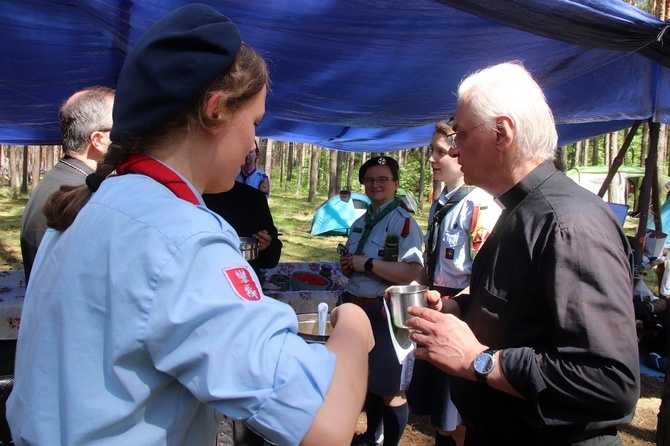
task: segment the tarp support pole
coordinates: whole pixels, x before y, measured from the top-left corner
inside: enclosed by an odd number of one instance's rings
[[[642,121],[637,120],[632,126],[622,146],[617,155],[614,159],[610,167],[607,175],[597,195],[603,198],[605,193],[608,189],[612,180],[618,169],[623,163],[627,151]]]
[[[634,263],[636,270],[636,275],[641,264],[646,242],[646,235],[651,193],[651,187],[654,177],[653,170],[657,170],[657,154],[660,129],[660,123],[652,122],[650,118],[649,123],[650,143],[648,155],[645,161],[645,174],[642,183],[639,201],[639,207],[640,211],[637,232],[633,240],[632,245],[634,253]]]

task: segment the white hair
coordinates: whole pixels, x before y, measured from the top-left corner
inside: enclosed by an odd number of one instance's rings
[[[496,118],[502,115],[507,116],[514,122],[516,129],[516,144],[521,158],[526,160],[536,158],[541,160],[554,159],[558,138],[555,123],[552,112],[540,87],[520,62],[508,62],[485,68],[468,76],[462,81],[458,89],[459,102],[463,100],[469,101],[471,112],[486,126],[496,130]]]

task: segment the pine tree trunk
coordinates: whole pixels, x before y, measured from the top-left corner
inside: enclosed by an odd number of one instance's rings
[[[41,157],[42,151],[44,146],[37,146],[32,154],[32,175],[31,187],[33,191],[40,180]]]
[[[642,134],[640,151],[640,158],[639,167],[645,167],[645,161],[649,148],[649,126],[646,121],[642,126]]]
[[[353,184],[354,180],[354,172],[355,156],[354,152],[348,152],[347,178],[346,187],[347,190],[352,191]]]
[[[329,151],[330,159],[329,165],[328,186],[328,199],[340,192],[337,189],[336,181],[337,165],[337,151],[332,149]]]
[[[286,165],[286,142],[279,142],[277,149],[279,158],[280,170],[280,184],[284,184]]]
[[[7,150],[5,145],[0,145],[0,187],[4,187],[4,181],[5,171],[8,166],[5,163],[5,151]]]
[[[304,160],[305,144],[301,143],[296,146],[297,152],[298,150],[297,156],[298,160],[297,162],[298,166],[297,175],[297,179],[296,196],[300,196],[301,187],[302,181],[302,173],[304,165]]]
[[[294,163],[294,159],[295,143],[289,141],[288,145],[287,168],[286,180],[289,182],[292,180],[292,172]]]
[[[18,199],[19,189],[20,154],[20,150],[21,150],[19,146],[10,146],[9,151],[9,158],[10,166],[9,170],[10,180],[10,188],[11,198],[14,200]]]
[[[422,209],[425,202],[425,196],[424,185],[426,180],[427,148],[428,147],[424,146],[419,148],[420,152],[420,166],[419,187],[419,191],[418,198],[419,204]]]
[[[20,189],[20,193],[24,195],[28,193],[29,163],[29,158],[30,152],[34,146],[23,146],[22,158],[21,173]]]
[[[273,140],[267,140],[265,144],[265,152],[263,168],[262,170],[271,178],[271,173],[273,162],[273,154],[275,145]],[[263,150],[260,151],[263,152]]]
[[[558,170],[560,170],[565,173],[567,169],[567,146],[559,146],[556,152],[555,164]]]
[[[313,203],[315,199],[317,191],[318,179],[318,174],[319,154],[320,150],[317,146],[313,145],[311,146],[310,169],[310,174],[308,200],[309,203]]]
[[[580,141],[575,143],[575,167],[583,166],[582,165],[581,163],[580,163],[582,155],[583,147],[583,143],[584,142]]]
[[[336,193],[343,189],[342,184],[342,177],[344,172],[348,165],[348,152],[338,151],[337,158],[336,181],[335,190],[336,188]]]
[[[591,157],[591,161],[590,165],[593,166],[597,166],[599,163],[599,137],[594,137],[596,138],[592,138],[591,142],[592,148]]]

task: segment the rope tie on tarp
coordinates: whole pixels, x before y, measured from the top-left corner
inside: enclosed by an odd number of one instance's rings
[[[662,41],[664,34],[666,31],[670,26],[670,25],[666,25],[659,33],[657,36],[656,40],[663,45],[663,41]]]

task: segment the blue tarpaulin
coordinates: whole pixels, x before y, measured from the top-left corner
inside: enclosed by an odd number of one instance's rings
[[[277,140],[312,143],[324,147],[353,151],[388,151],[428,145],[435,121],[454,115],[456,105],[455,90],[463,76],[497,62],[521,60],[543,86],[558,123],[561,145],[630,126],[634,120],[649,119],[669,124],[670,33],[665,33],[666,23],[620,0],[206,0],[239,25],[244,40],[265,56],[271,69],[272,91],[267,100],[267,113],[258,130],[258,136]],[[92,85],[114,85],[125,56],[142,33],[161,15],[188,2],[173,0],[4,0],[0,9],[0,124],[0,144],[60,144],[56,113],[62,101],[79,88]]]

